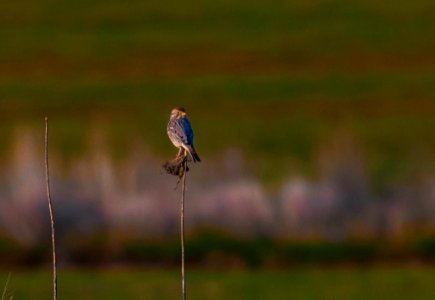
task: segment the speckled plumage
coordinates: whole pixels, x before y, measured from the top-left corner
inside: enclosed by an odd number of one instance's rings
[[[183,149],[189,153],[192,158],[194,162],[200,162],[200,158],[196,152],[193,144],[194,136],[193,132],[192,127],[187,117],[184,109],[180,107],[172,110],[170,118],[167,127],[167,131],[169,138],[174,145],[175,146],[180,149],[178,156],[180,155]]]

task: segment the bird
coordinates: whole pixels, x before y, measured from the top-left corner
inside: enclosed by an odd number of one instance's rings
[[[182,107],[177,107],[172,109],[167,127],[167,132],[168,136],[172,143],[175,147],[180,148],[176,158],[186,157],[188,153],[194,162],[202,162],[196,151],[193,144],[194,136],[191,124],[186,115],[186,110]]]

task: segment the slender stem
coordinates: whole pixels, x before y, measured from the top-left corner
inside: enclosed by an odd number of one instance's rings
[[[45,158],[46,180],[46,189],[48,204],[49,211],[50,215],[51,233],[52,250],[53,270],[53,300],[57,300],[57,263],[56,256],[55,233],[55,227],[53,211],[51,196],[50,187],[49,167],[48,154],[48,119],[49,118],[45,117]]]
[[[184,210],[185,192],[187,168],[187,159],[182,163],[184,164],[182,188],[182,195],[181,199],[180,216],[181,246],[181,263],[182,285],[182,300],[186,300],[186,293],[185,272],[185,262],[184,241]]]
[[[9,280],[10,282],[11,273],[9,273],[4,287],[2,295],[1,300],[4,300],[6,296],[6,293],[8,288]]]

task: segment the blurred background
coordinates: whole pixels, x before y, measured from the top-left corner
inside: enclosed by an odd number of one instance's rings
[[[166,126],[171,108],[184,105],[194,128],[196,149],[204,162],[190,166],[186,206],[188,285],[190,299],[431,299],[435,296],[433,283],[435,254],[435,3],[430,0],[403,1],[345,0],[281,1],[202,1],[112,0],[98,1],[5,0],[0,3],[0,287],[12,271],[7,295],[19,299],[47,298],[50,294],[50,234],[44,182],[44,115],[49,116],[51,174],[59,256],[61,297],[67,299],[140,299],[147,296],[170,300],[179,296],[179,190],[174,190],[177,179],[165,174],[161,166],[178,153],[166,136]]]

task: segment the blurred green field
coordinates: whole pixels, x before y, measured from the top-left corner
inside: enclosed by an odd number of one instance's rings
[[[309,299],[330,300],[351,299],[415,299],[422,300],[435,298],[435,286],[433,282],[435,272],[434,268],[410,268],[376,267],[367,269],[309,269],[296,269],[288,271],[265,271],[261,272],[235,271],[226,272],[192,271],[187,272],[187,291],[189,299],[247,299],[251,300],[258,299]],[[180,282],[178,272],[174,271],[61,271],[59,279],[59,289],[60,299],[177,299],[180,295]],[[49,272],[34,271],[30,272],[12,272],[7,294],[15,299],[49,299],[51,294],[51,278]],[[6,281],[7,273],[3,272],[0,276],[1,281]]]
[[[367,158],[367,166],[370,177],[379,182],[401,179],[401,174],[409,175],[415,165],[433,169],[435,146],[435,80],[434,71],[435,67],[434,2],[429,0],[385,2],[371,0],[347,1],[273,1],[254,3],[245,0],[229,1],[162,2],[158,1],[76,1],[72,3],[47,0],[5,0],[0,5],[0,96],[0,135],[7,143],[12,124],[26,122],[37,129],[43,114],[51,117],[54,145],[66,162],[70,157],[88,151],[85,139],[91,129],[101,123],[107,128],[113,155],[123,157],[134,146],[134,136],[140,136],[154,153],[165,157],[173,152],[165,134],[165,127],[170,107],[181,104],[187,107],[196,131],[198,151],[211,158],[230,147],[240,147],[248,156],[256,160],[255,174],[263,180],[275,180],[292,173],[313,173],[319,151],[344,130],[356,136]]]
[[[274,184],[293,175],[322,176],[320,156],[332,149],[329,159],[342,155],[342,146],[353,141],[357,154],[351,162],[362,160],[362,172],[369,182],[370,188],[393,183],[406,187],[423,178],[432,178],[435,167],[435,24],[433,0],[404,1],[344,0],[274,0],[259,2],[244,0],[157,1],[129,0],[62,1],[54,0],[2,0],[0,8],[0,166],[8,165],[19,128],[32,128],[43,139],[43,116],[49,115],[52,157],[66,165],[92,150],[95,133],[102,135],[114,159],[126,158],[142,142],[155,158],[163,161],[176,152],[164,133],[169,112],[174,105],[185,105],[195,129],[196,147],[206,163],[221,162],[227,149],[240,149],[248,164],[246,177],[255,177]],[[430,268],[302,269],[287,271],[188,272],[188,299],[435,299],[434,270]],[[174,271],[119,271],[97,272],[61,271],[59,284],[61,299],[137,299],[150,298],[173,299],[179,296],[179,274]],[[50,297],[50,273],[36,272],[12,272],[10,290],[15,299],[42,299]],[[290,253],[305,256],[331,254],[323,248],[311,252],[302,247]],[[433,258],[433,241],[422,248]],[[259,257],[263,255],[257,248],[247,248]],[[0,274],[0,284],[6,280],[7,272]],[[343,259],[343,252],[339,251],[331,256]],[[344,253],[355,253],[351,246]]]

